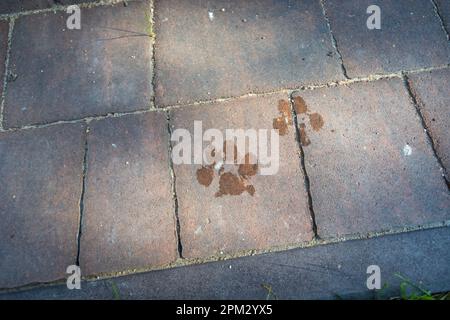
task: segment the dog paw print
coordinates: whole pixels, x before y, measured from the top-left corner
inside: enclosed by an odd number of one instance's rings
[[[315,112],[314,113],[310,112],[303,98],[299,96],[293,97],[293,104],[295,112],[297,116],[298,126],[299,126],[300,140],[302,146],[307,146],[311,144],[311,141],[308,136],[307,131],[306,120],[309,119],[310,126],[313,131],[320,131],[324,124],[323,117],[319,113]]]
[[[219,190],[215,193],[215,197],[221,197],[225,195],[229,195],[234,196],[243,194],[245,192],[253,196],[255,192],[255,188],[251,183],[251,177],[256,175],[258,171],[258,165],[253,155],[249,153],[245,155],[243,163],[239,164],[238,163],[239,156],[236,145],[229,143],[228,144],[233,151],[232,157],[233,161],[232,165],[225,164],[227,146],[227,142],[224,142],[221,160],[213,162],[212,164],[203,166],[196,171],[196,174],[198,183],[206,187],[209,187],[217,174],[219,178]],[[215,157],[215,150],[213,149],[210,154]],[[227,167],[231,165],[231,169]]]

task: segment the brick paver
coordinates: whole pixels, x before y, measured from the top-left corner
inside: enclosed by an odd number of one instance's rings
[[[450,257],[450,227],[434,229],[380,237],[373,239],[352,241],[241,258],[230,260],[151,272],[98,281],[82,282],[82,290],[67,290],[66,286],[54,286],[21,292],[0,295],[0,299],[170,299],[338,299],[366,299],[400,297],[400,278],[395,274],[399,274],[425,289],[434,292],[446,292],[450,279],[448,263]],[[382,290],[370,291],[366,288],[367,267],[374,264],[380,266],[381,272]],[[270,295],[263,285],[272,290]]]
[[[0,176],[2,181],[0,188],[0,288],[15,287],[29,283],[53,281],[64,278],[67,266],[75,264],[77,252],[77,241],[79,222],[79,204],[82,187],[82,168],[84,149],[83,124],[57,126],[11,133],[0,133]]]
[[[306,170],[310,180],[311,192],[319,236],[327,237],[353,233],[362,233],[442,221],[450,217],[450,195],[442,177],[438,163],[427,140],[419,119],[401,80],[394,79],[307,91],[299,93],[308,108],[307,114],[299,114],[299,124],[306,126],[302,134],[307,135],[309,144],[304,146]],[[322,126],[314,128],[314,114],[320,114]]]
[[[241,95],[248,92],[259,92],[320,82],[342,79],[342,74],[338,60],[332,46],[330,37],[319,1],[314,0],[296,1],[274,1],[270,0],[248,1],[211,1],[189,0],[185,1],[165,0],[155,2],[155,31],[157,35],[155,47],[156,70],[155,89],[157,105],[169,105],[216,98]]]
[[[376,73],[388,73],[408,69],[413,69],[448,64],[450,60],[450,48],[438,17],[435,12],[431,1],[414,0],[410,1],[402,0],[381,0],[376,2],[369,0],[354,1],[350,0],[326,0],[325,4],[330,20],[331,27],[347,70],[347,74],[351,77],[365,76]],[[376,3],[381,8],[381,30],[369,30],[365,24],[369,16],[366,12],[367,8]]]
[[[0,79],[3,80],[3,78],[5,71],[5,62],[7,50],[9,25],[7,21],[0,21]],[[3,82],[2,80],[0,87],[0,95],[2,94],[3,90]],[[1,128],[1,123],[0,126]]]
[[[428,128],[431,132],[436,150],[448,174],[450,170],[450,97],[449,93],[450,73],[449,69],[417,74],[409,76],[412,89],[419,103],[421,112]]]
[[[201,257],[224,253],[235,253],[243,250],[261,249],[307,241],[312,239],[312,230],[303,176],[300,167],[300,161],[293,126],[285,124],[285,128],[280,130],[279,143],[279,171],[273,175],[261,175],[262,164],[245,178],[242,167],[235,165],[226,165],[225,170],[203,169],[211,173],[209,182],[201,181],[201,165],[175,165],[176,187],[184,257]],[[225,133],[225,129],[272,129],[281,116],[279,108],[285,106],[288,98],[285,93],[263,97],[241,99],[237,101],[221,103],[204,106],[193,106],[171,112],[171,123],[173,130],[186,129],[193,134],[194,121],[202,121],[203,130],[215,128]],[[232,179],[235,174],[234,186],[224,190],[228,186],[225,182]]]
[[[88,140],[88,161],[82,230],[80,262],[84,275],[143,267],[158,266],[174,261],[177,254],[177,247],[169,169],[168,152],[167,122],[163,112],[114,118],[92,123]]]
[[[16,75],[15,80],[9,83],[5,104],[5,127],[15,127],[32,124],[74,119],[113,112],[129,111],[147,108],[150,104],[152,93],[151,81],[152,75],[151,59],[152,55],[150,31],[150,8],[147,1],[129,2],[127,7],[120,5],[81,10],[81,30],[69,30],[66,26],[67,13],[61,12],[25,16],[18,19],[14,28],[10,62],[11,72]]]

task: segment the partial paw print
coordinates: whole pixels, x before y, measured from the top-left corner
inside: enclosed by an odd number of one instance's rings
[[[251,177],[256,175],[258,172],[258,165],[255,156],[250,153],[245,154],[243,163],[238,164],[238,160],[240,157],[236,146],[231,142],[224,141],[221,160],[213,162],[211,165],[205,165],[196,171],[197,180],[200,184],[206,187],[210,186],[216,175],[219,177],[219,190],[215,193],[215,197],[220,197],[224,195],[240,195],[245,192],[253,196],[255,192],[255,188],[250,182]],[[232,164],[226,164],[227,155],[227,145],[232,151]],[[211,156],[216,157],[215,150],[214,148],[211,152]]]
[[[311,144],[311,142],[308,136],[307,131],[306,121],[309,120],[310,127],[315,131],[320,131],[324,124],[323,117],[318,113],[311,113],[308,108],[303,98],[299,96],[293,97],[293,103],[294,109],[296,113],[300,132],[300,141],[302,146],[307,146]]]

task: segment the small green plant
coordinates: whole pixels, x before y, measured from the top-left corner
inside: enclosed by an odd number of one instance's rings
[[[432,294],[431,291],[424,289],[418,285],[414,283],[405,277],[398,273],[394,275],[402,280],[400,284],[400,299],[403,300],[445,300],[450,299],[449,292],[445,293],[436,294]]]
[[[261,285],[267,292],[266,300],[278,300],[277,296],[274,293],[271,285],[267,284],[263,284]]]
[[[115,282],[113,281],[111,281],[111,287],[114,301],[115,300],[120,300],[120,295],[119,290]]]

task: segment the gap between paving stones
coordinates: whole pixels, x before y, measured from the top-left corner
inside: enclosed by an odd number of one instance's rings
[[[176,177],[173,165],[172,154],[172,142],[171,144],[172,129],[170,125],[170,115],[168,111],[165,111],[166,118],[168,131],[168,148],[169,156],[168,154],[169,162],[169,169],[171,181],[172,193],[174,210],[175,228],[175,233],[177,241],[178,257],[179,259],[183,259],[183,252],[181,238],[181,230],[179,218],[178,205],[178,199],[176,189]]]
[[[441,27],[446,35],[447,36],[447,40],[450,41],[450,33],[448,29],[447,28],[441,13],[440,12],[439,6],[437,4],[435,0],[430,0],[434,8],[435,13],[438,17],[440,21],[441,25]]]
[[[6,56],[4,64],[4,72],[2,86],[3,90],[2,91],[0,106],[0,133],[3,129],[3,120],[4,108],[6,96],[7,86],[9,74],[9,65],[12,39],[13,29],[14,31],[15,18],[11,18],[10,20],[9,18],[9,24],[7,40]]]
[[[233,259],[269,253],[275,253],[295,249],[307,248],[350,241],[365,240],[390,235],[394,235],[424,230],[450,227],[450,219],[445,221],[436,223],[426,224],[419,226],[411,226],[398,228],[388,229],[376,232],[371,232],[363,234],[356,233],[342,236],[317,240],[313,239],[312,241],[302,243],[280,246],[267,249],[242,251],[234,254],[229,254],[218,256],[211,256],[206,258],[190,259],[178,259],[172,263],[156,267],[128,269],[117,272],[105,273],[101,273],[94,275],[86,276],[82,276],[82,281],[92,281],[112,279],[128,275],[139,274],[154,271],[207,263],[211,262],[226,261]],[[0,294],[14,292],[19,292],[37,288],[48,287],[65,284],[67,279],[60,279],[50,282],[34,283],[12,288],[0,288]]]
[[[310,187],[310,180],[306,169],[305,160],[305,154],[301,142],[297,114],[293,105],[293,99],[292,92],[289,96],[290,105],[291,111],[291,115],[293,119],[293,124],[295,127],[295,139],[297,143],[299,150],[300,165],[304,178],[304,184],[307,195],[308,205],[312,227],[314,235],[314,240],[320,240],[320,238],[317,231],[317,227],[314,209],[313,206],[313,202]]]
[[[84,210],[84,198],[86,190],[87,164],[88,165],[87,159],[88,155],[88,137],[90,130],[89,125],[86,125],[84,136],[84,153],[82,167],[82,187],[79,205],[79,221],[77,239],[77,247],[76,266],[80,266],[81,239],[82,234],[82,230]]]
[[[324,0],[320,0],[320,3],[322,10],[323,15],[326,22],[327,27],[330,34],[331,41],[332,45],[336,52],[337,53],[341,68],[343,74],[346,79],[350,79],[348,75],[347,76],[347,71],[343,61],[343,58],[338,47],[337,41],[333,33],[330,22],[325,5]]]
[[[354,83],[367,82],[393,78],[402,79],[404,75],[426,72],[450,68],[450,64],[445,64],[445,65],[409,70],[404,70],[393,73],[385,74],[376,74],[363,77],[325,83],[321,84],[301,85],[297,87],[289,88],[285,88],[264,92],[250,92],[243,95],[230,97],[225,97],[209,100],[203,100],[185,104],[177,104],[164,107],[158,107],[152,104],[150,107],[146,107],[140,110],[127,112],[115,112],[107,113],[102,115],[90,116],[78,119],[62,120],[52,122],[37,124],[27,125],[20,127],[16,127],[5,129],[1,128],[0,132],[11,132],[21,130],[26,130],[39,128],[68,123],[77,123],[84,122],[88,123],[94,120],[99,120],[114,117],[119,117],[134,114],[138,114],[150,112],[163,112],[181,108],[187,108],[191,106],[214,104],[222,102],[233,101],[247,97],[262,97],[274,94],[285,93],[289,95],[297,91],[312,90],[328,87],[347,86]]]
[[[441,159],[438,155],[432,133],[428,127],[422,113],[420,104],[414,91],[409,79],[407,75],[403,75],[403,82],[413,104],[417,114],[419,116],[421,124],[424,129],[428,144],[429,144],[438,163],[440,167],[443,179],[447,186],[448,190],[450,190],[450,181],[447,180],[446,175],[446,169]]]

